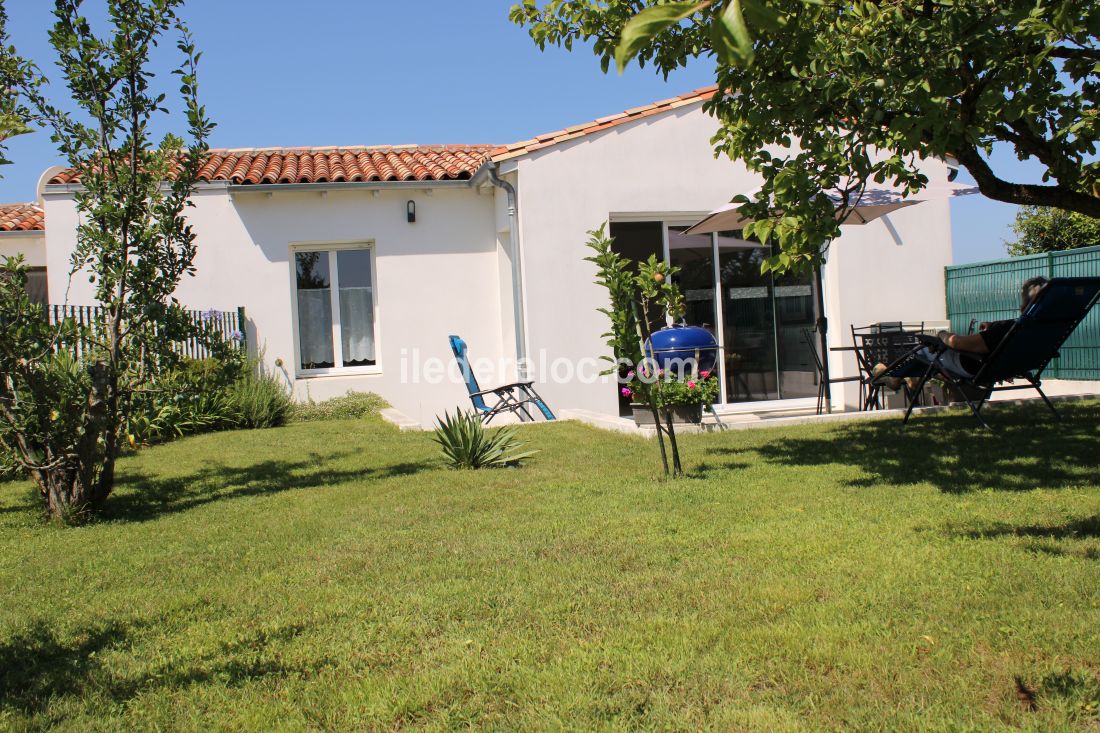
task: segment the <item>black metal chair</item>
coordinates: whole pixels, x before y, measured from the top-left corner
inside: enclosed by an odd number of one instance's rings
[[[885,366],[893,364],[920,343],[915,332],[904,330],[901,322],[886,322],[863,327],[852,326],[851,330],[860,373],[862,402],[861,410],[883,409],[882,394],[885,389],[891,388],[886,376],[874,373],[874,367],[880,364]],[[910,390],[908,384],[902,381],[901,387],[907,405],[919,398],[919,390]],[[922,323],[917,332],[924,329]]]
[[[860,382],[860,404],[863,405],[864,395],[864,383],[861,375],[849,377],[843,377],[824,379],[823,361],[818,351],[819,333],[816,328],[805,328],[801,329],[802,336],[808,346],[814,362],[818,387],[816,410],[816,414],[821,415],[825,404],[826,385],[850,382]]]

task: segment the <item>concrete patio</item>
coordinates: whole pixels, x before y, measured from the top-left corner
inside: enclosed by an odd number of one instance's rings
[[[904,414],[903,408],[868,411],[849,410],[817,415],[814,408],[746,410],[744,406],[730,405],[718,408],[717,413],[705,413],[701,425],[677,425],[677,431],[681,433],[713,432],[725,430],[736,430],[804,424],[886,419],[901,420]],[[652,426],[637,426],[631,418],[608,415],[586,410],[570,409],[559,412],[559,419],[576,420],[606,430],[654,438],[656,432]],[[1053,402],[1057,402],[1100,397],[1100,381],[1051,380],[1043,383],[1043,390]],[[1039,395],[1034,391],[1021,390],[995,393],[990,401],[999,405],[1041,403]],[[966,410],[965,404],[914,408],[914,415],[950,410]]]

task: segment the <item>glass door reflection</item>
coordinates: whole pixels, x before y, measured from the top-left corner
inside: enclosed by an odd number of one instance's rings
[[[779,391],[781,399],[816,397],[818,377],[804,332],[814,328],[816,317],[815,299],[813,294],[814,276],[811,272],[789,273],[774,277],[774,296],[776,324]]]
[[[756,243],[740,239],[737,233],[722,233],[717,236],[719,271],[719,286],[723,311],[722,344],[724,348],[725,380],[727,403],[780,399],[776,355],[776,337],[771,278],[759,271],[768,250]]]
[[[672,266],[681,268],[676,279],[684,298],[685,308],[684,318],[687,324],[705,328],[714,334],[716,327],[713,248],[711,234],[693,235],[684,235],[685,226],[668,226],[669,259]]]

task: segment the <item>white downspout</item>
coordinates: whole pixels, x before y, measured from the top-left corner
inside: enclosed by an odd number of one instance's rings
[[[490,162],[481,169],[491,184],[504,190],[507,196],[507,208],[509,223],[509,231],[512,274],[513,311],[517,368],[518,381],[526,381],[528,377],[522,271],[520,237],[518,223],[518,201],[515,187],[511,183],[499,177],[497,165]]]

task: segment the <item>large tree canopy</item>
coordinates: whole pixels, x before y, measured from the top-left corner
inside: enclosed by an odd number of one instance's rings
[[[918,170],[921,157],[953,158],[974,176],[983,195],[1008,203],[1049,206],[1100,218],[1100,174],[1096,162],[1100,10],[1093,0],[718,0],[672,3],[655,0],[527,0],[511,9],[512,20],[526,27],[539,47],[589,42],[607,71],[612,62],[650,64],[665,75],[696,57],[715,58],[718,92],[705,108],[721,122],[713,141],[717,152],[743,161],[766,181],[756,201],[748,202],[741,212],[757,220],[748,229],[762,239],[776,236],[782,252],[765,265],[777,269],[814,263],[822,246],[839,233],[836,222],[857,200],[867,182],[888,180],[913,191],[928,183]],[[1034,158],[1046,168],[1044,184],[1011,182],[989,162],[995,144],[1011,145],[1020,159]],[[818,192],[839,190],[843,203],[837,208]]]

